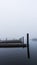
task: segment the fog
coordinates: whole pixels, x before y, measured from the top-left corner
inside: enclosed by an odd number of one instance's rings
[[[6,37],[12,39],[13,38],[17,38],[23,36],[25,36],[28,32],[30,34],[30,38],[36,37],[37,39],[37,0],[0,0],[0,37],[1,39],[5,39]]]

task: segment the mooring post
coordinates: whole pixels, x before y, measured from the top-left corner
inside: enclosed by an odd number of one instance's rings
[[[27,33],[27,52],[28,58],[30,58],[29,47],[29,33]]]

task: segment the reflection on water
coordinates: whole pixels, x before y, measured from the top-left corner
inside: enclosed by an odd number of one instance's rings
[[[0,48],[0,65],[37,65],[37,42],[30,41],[30,59],[27,58],[27,48]]]

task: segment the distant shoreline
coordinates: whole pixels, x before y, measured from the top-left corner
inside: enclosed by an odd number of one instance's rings
[[[33,38],[32,41],[37,41],[37,38]]]

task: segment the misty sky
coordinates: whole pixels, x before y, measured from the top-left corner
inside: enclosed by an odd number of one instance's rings
[[[13,38],[17,38],[23,36],[25,36],[28,32],[30,34],[30,38],[37,37],[37,0],[0,0],[0,37],[1,39],[5,39],[6,37],[12,39]]]

